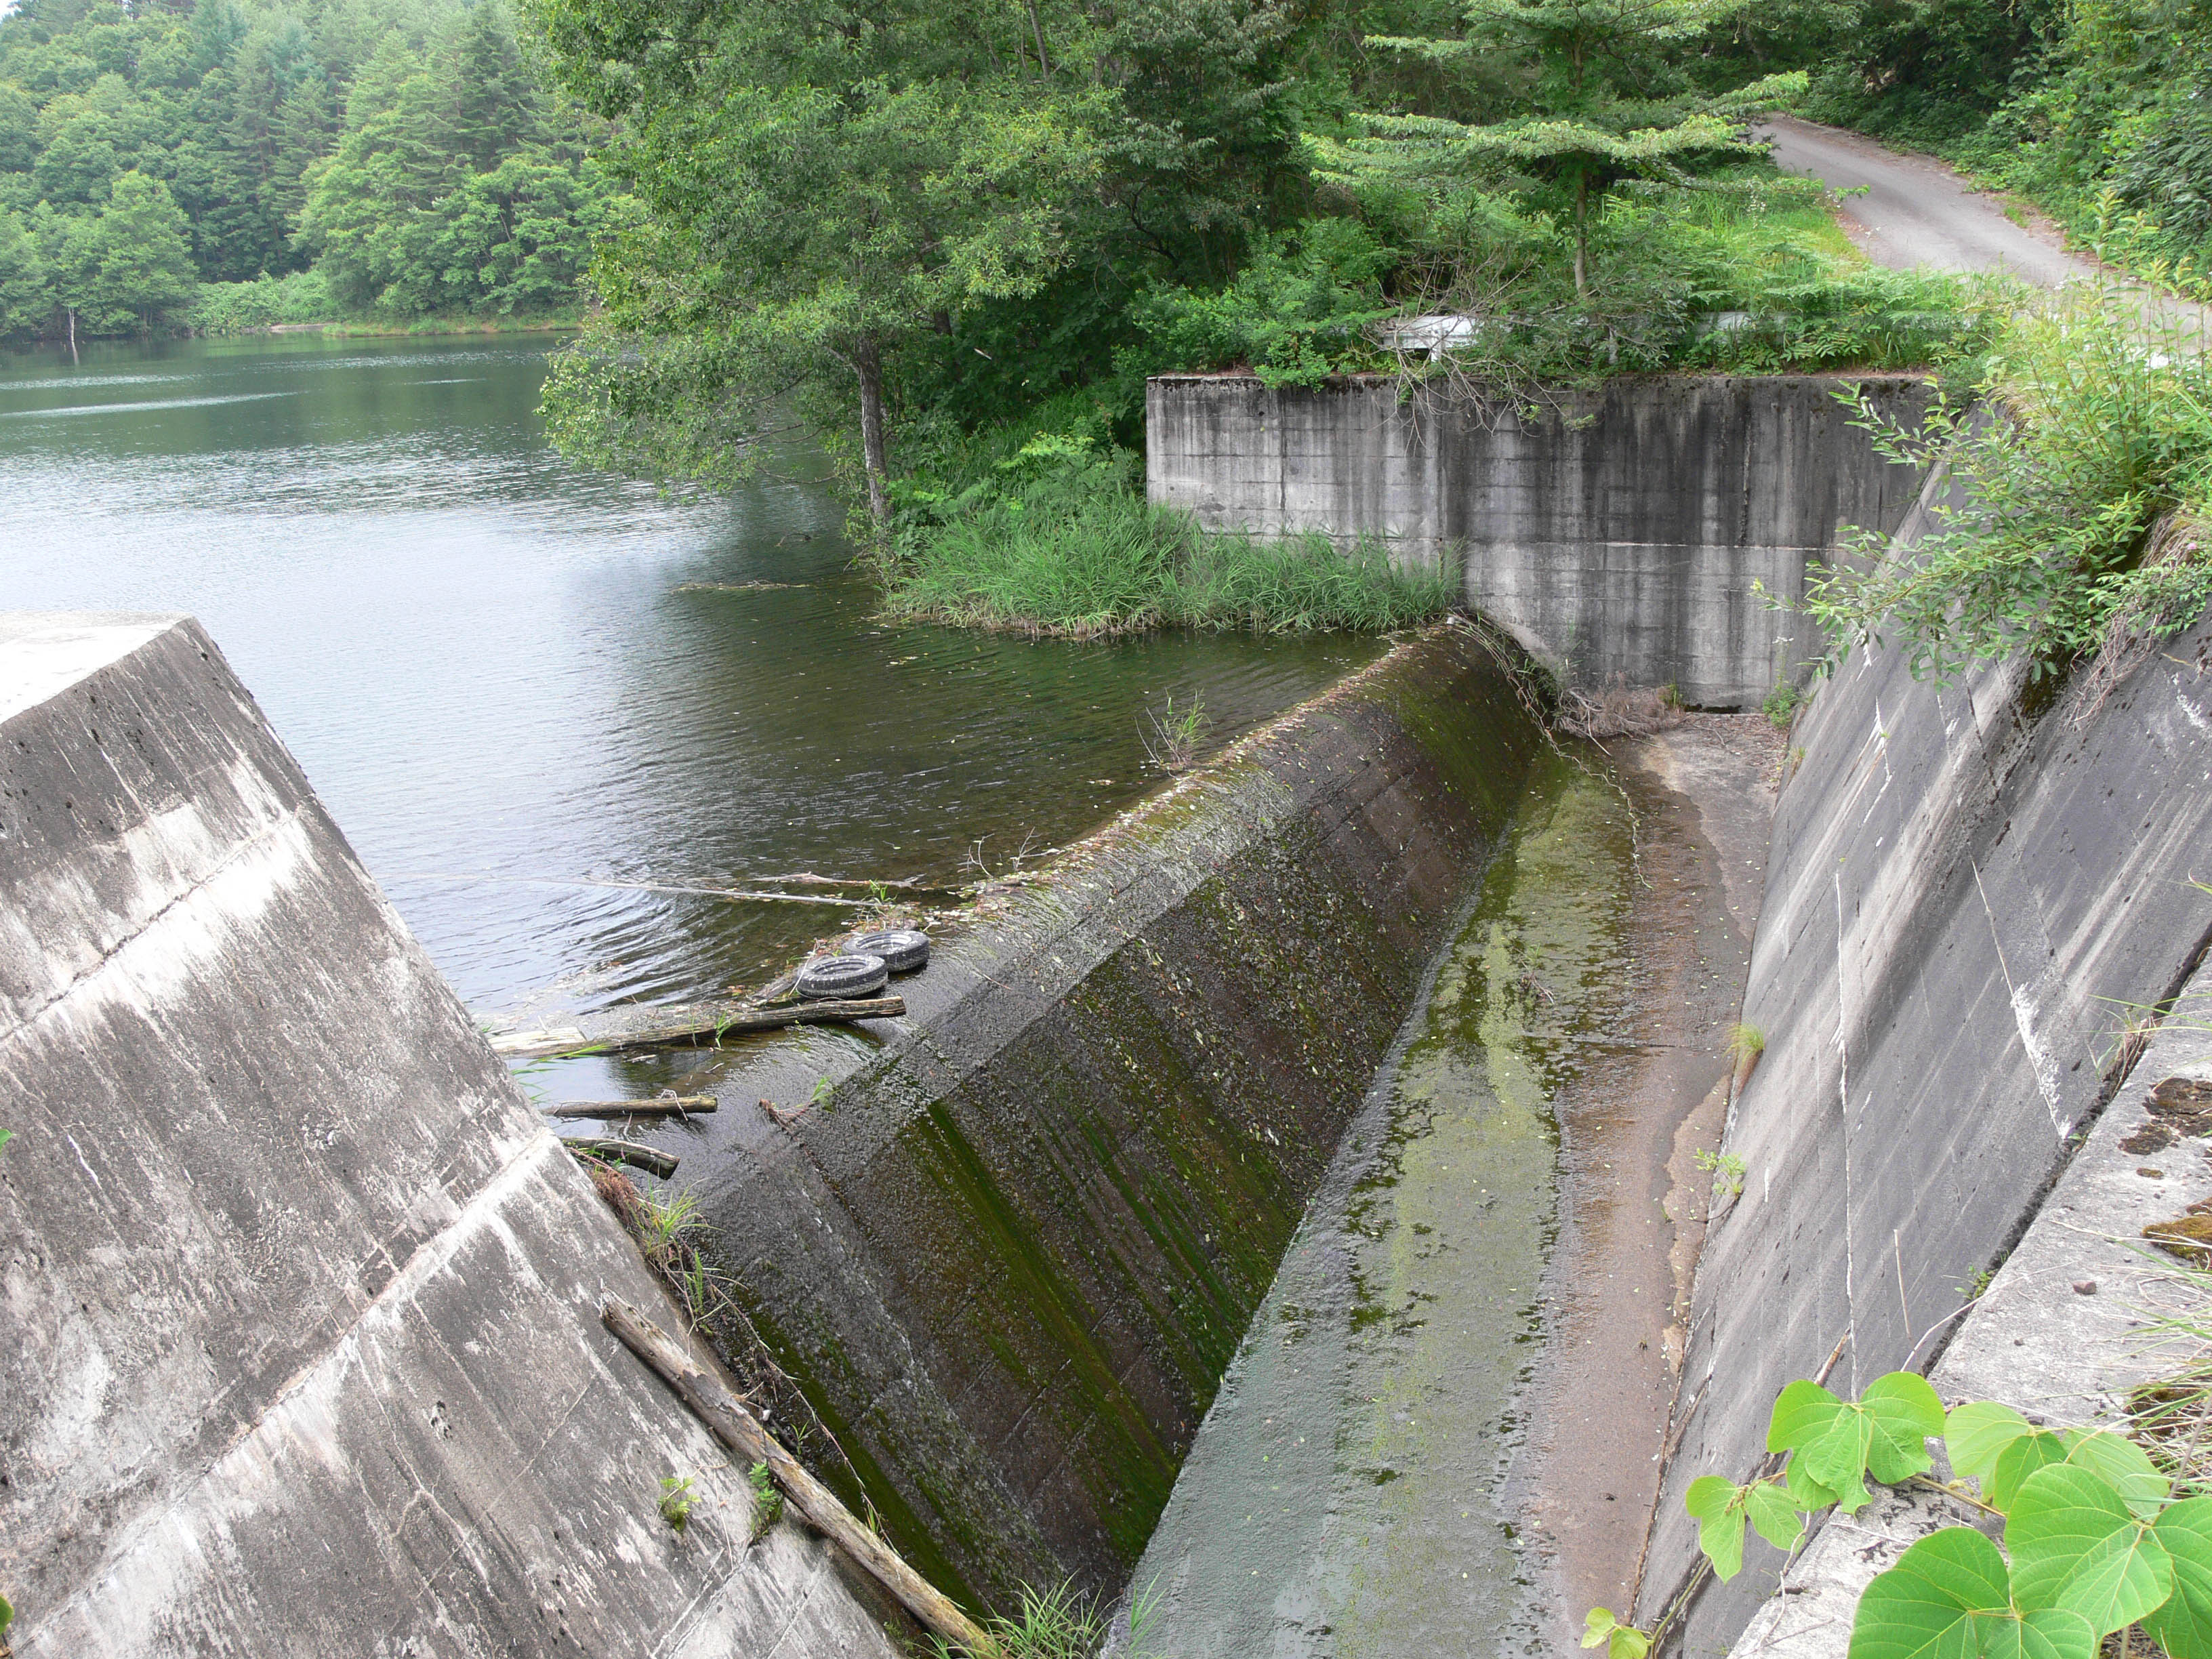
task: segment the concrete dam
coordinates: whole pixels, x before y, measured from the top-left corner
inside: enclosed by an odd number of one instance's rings
[[[1978,1273],[2025,1273],[2046,1193],[2060,1203],[2147,1066],[2198,1063],[2114,1019],[2185,998],[2212,927],[2191,857],[2212,806],[2212,631],[2199,624],[2094,708],[2000,665],[1954,688],[1917,683],[1893,653],[1855,652],[1783,740],[1719,713],[1603,752],[1558,746],[1532,700],[1532,660],[1577,684],[1672,684],[1702,709],[1750,708],[1814,653],[1750,586],[1788,600],[1850,524],[1912,542],[1948,484],[1885,463],[1818,379],[1622,380],[1572,409],[1474,419],[1361,384],[1304,393],[1215,377],[1152,386],[1152,493],[1219,526],[1382,536],[1412,558],[1460,557],[1475,623],[1429,629],[1103,828],[1036,881],[1000,884],[945,934],[896,1022],[738,1040],[699,1059],[721,1109],[641,1137],[676,1153],[757,1352],[695,1352],[701,1365],[780,1367],[837,1449],[815,1472],[937,1587],[981,1614],[1048,1583],[1161,1609],[1127,1652],[1357,1654],[1446,1644],[1563,1652],[1590,1600],[1654,1613],[1685,1582],[1696,1545],[1680,1495],[1698,1474],[1749,1471],[1777,1389],[1841,1350],[1854,1376],[1966,1362],[1989,1310],[1927,1334]],[[179,617],[12,615],[0,620],[0,1067],[12,1140],[0,1150],[0,1581],[18,1654],[897,1653],[916,1629],[848,1553],[791,1518],[755,1534],[755,1488],[599,1321],[614,1297],[680,1330],[684,1315],[424,957],[205,634]],[[1724,1650],[1775,1592],[1782,1558],[1758,1545],[1749,1570],[1691,1604],[1683,1651]],[[1739,1018],[1766,1033],[1765,1056],[1733,1096],[1723,1033]],[[1696,1152],[1740,1157],[1743,1191],[1709,1215]],[[681,1531],[657,1509],[667,1479],[699,1494]],[[1872,390],[1900,408],[1922,394],[1901,376]]]

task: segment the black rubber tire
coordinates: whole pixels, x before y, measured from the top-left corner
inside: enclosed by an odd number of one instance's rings
[[[851,940],[848,948],[855,953],[883,957],[889,970],[896,974],[910,972],[926,966],[930,956],[930,939],[926,933],[912,929],[895,929],[863,934]]]
[[[883,957],[869,954],[844,954],[817,959],[804,965],[796,975],[795,989],[800,999],[813,1000],[841,1000],[868,996],[882,990],[887,983],[889,969]]]

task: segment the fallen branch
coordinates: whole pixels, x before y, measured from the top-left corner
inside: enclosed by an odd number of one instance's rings
[[[711,1094],[687,1096],[667,1096],[640,1100],[585,1101],[566,1103],[546,1109],[545,1115],[558,1119],[601,1119],[627,1116],[682,1116],[718,1111],[718,1098]]]
[[[562,1137],[562,1144],[573,1152],[602,1161],[629,1164],[665,1179],[673,1176],[680,1159],[644,1144],[611,1138],[586,1137]]]
[[[835,1541],[933,1632],[984,1659],[999,1655],[999,1646],[948,1598],[934,1589],[812,1476],[719,1381],[696,1364],[687,1352],[629,1304],[611,1299],[603,1308],[602,1323],[659,1376],[718,1440],[748,1464],[765,1463],[775,1483],[809,1522]]]
[[[761,1009],[734,1002],[706,1006],[684,1011],[653,1024],[593,1039],[574,1029],[517,1033],[491,1040],[494,1051],[506,1058],[530,1058],[609,1053],[639,1048],[714,1043],[725,1036],[777,1029],[793,1024],[825,1024],[902,1017],[907,1011],[902,997],[884,996],[861,1000],[806,1002],[775,1009]]]

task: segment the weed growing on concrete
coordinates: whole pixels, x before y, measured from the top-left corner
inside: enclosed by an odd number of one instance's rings
[[[1970,1303],[1977,1301],[1986,1292],[1994,1277],[1994,1268],[1986,1266],[1976,1272],[1967,1285],[1955,1287],[1956,1291],[1964,1301]]]
[[[1806,1517],[1833,1508],[1850,1516],[1872,1501],[1865,1481],[1929,1488],[2003,1523],[2004,1552],[1976,1526],[1946,1527],[1915,1542],[1861,1595],[1849,1644],[1853,1659],[1906,1659],[1935,1652],[2035,1654],[2051,1659],[2089,1659],[2105,1638],[2140,1624],[2172,1653],[2202,1654],[2212,1640],[2212,1498],[2177,1482],[2131,1440],[2108,1431],[2040,1430],[2009,1405],[1976,1401],[1947,1411],[1924,1377],[1899,1370],[1877,1379],[1853,1402],[1809,1380],[1792,1382],[1776,1398],[1767,1437],[1770,1451],[1788,1460],[1740,1484],[1710,1475],[1690,1483],[1684,1507],[1699,1522],[1700,1568],[1648,1632],[1625,1626],[1605,1607],[1589,1613],[1583,1645],[1606,1647],[1608,1659],[1643,1659],[1710,1572],[1727,1581],[1742,1569],[1747,1529],[1786,1552],[1804,1535]],[[1929,1441],[1941,1439],[1956,1479],[1936,1481]]]
[[[753,1464],[748,1472],[748,1482],[753,1495],[753,1510],[748,1540],[749,1546],[764,1537],[781,1517],[785,1503],[784,1495],[773,1483],[769,1467],[764,1461]]]
[[[1972,399],[1939,396],[1917,427],[1886,417],[1863,392],[1843,394],[1885,456],[1925,468],[1942,461],[1961,499],[1935,507],[1936,523],[1907,556],[1871,532],[1855,538],[1854,557],[1835,561],[1808,581],[1803,607],[1829,636],[1831,665],[1858,642],[1897,639],[1916,672],[1948,679],[1978,662],[2025,656],[2034,680],[2095,660],[2081,708],[2093,708],[2169,633],[2197,619],[2212,602],[2212,555],[2203,527],[2212,521],[2212,368],[2198,326],[2164,314],[2147,315],[2139,297],[2117,287],[2068,296],[2010,321]]]
[[[1093,1602],[1075,1589],[1071,1580],[1046,1591],[1024,1585],[1017,1617],[995,1617],[985,1622],[984,1629],[997,1644],[1003,1659],[1091,1659],[1105,1638],[1105,1621]],[[939,1638],[933,1638],[935,1659],[954,1659],[954,1651]]]
[[[13,1132],[5,1130],[0,1130],[0,1149],[3,1149],[6,1146],[14,1137]],[[0,1630],[4,1630],[4,1623],[0,1623]]]
[[[1794,684],[1784,684],[1778,686],[1762,701],[1762,713],[1778,730],[1788,731],[1804,697],[1802,691]]]
[[[826,1109],[831,1105],[834,1097],[834,1085],[830,1079],[825,1076],[819,1078],[811,1096],[809,1103],[811,1108]]]
[[[1179,713],[1172,694],[1166,700],[1164,711],[1146,710],[1151,732],[1140,734],[1148,759],[1158,770],[1177,774],[1188,769],[1196,760],[1205,726],[1202,699],[1194,699]]]
[[[673,1530],[682,1534],[686,1528],[695,1502],[692,1493],[693,1477],[670,1475],[660,1478],[661,1494],[659,1502],[659,1511],[662,1518]]]
[[[1728,1199],[1740,1195],[1743,1188],[1746,1165],[1740,1156],[1701,1149],[1694,1155],[1697,1167],[1713,1175],[1711,1198],[1711,1207],[1717,1209]]]

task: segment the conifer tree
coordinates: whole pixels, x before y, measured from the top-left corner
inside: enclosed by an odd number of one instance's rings
[[[1576,292],[1589,294],[1589,230],[1606,191],[1627,177],[1686,185],[1694,160],[1757,152],[1743,131],[1752,118],[1802,95],[1808,78],[1800,71],[1773,75],[1725,93],[1700,92],[1681,71],[1681,50],[1734,9],[1720,0],[1465,0],[1465,33],[1453,38],[1370,37],[1368,44],[1451,68],[1510,65],[1514,76],[1509,107],[1493,122],[1470,125],[1433,117],[1376,113],[1364,117],[1369,137],[1321,148],[1337,172],[1430,181],[1472,172],[1510,172],[1564,190],[1571,205]]]

